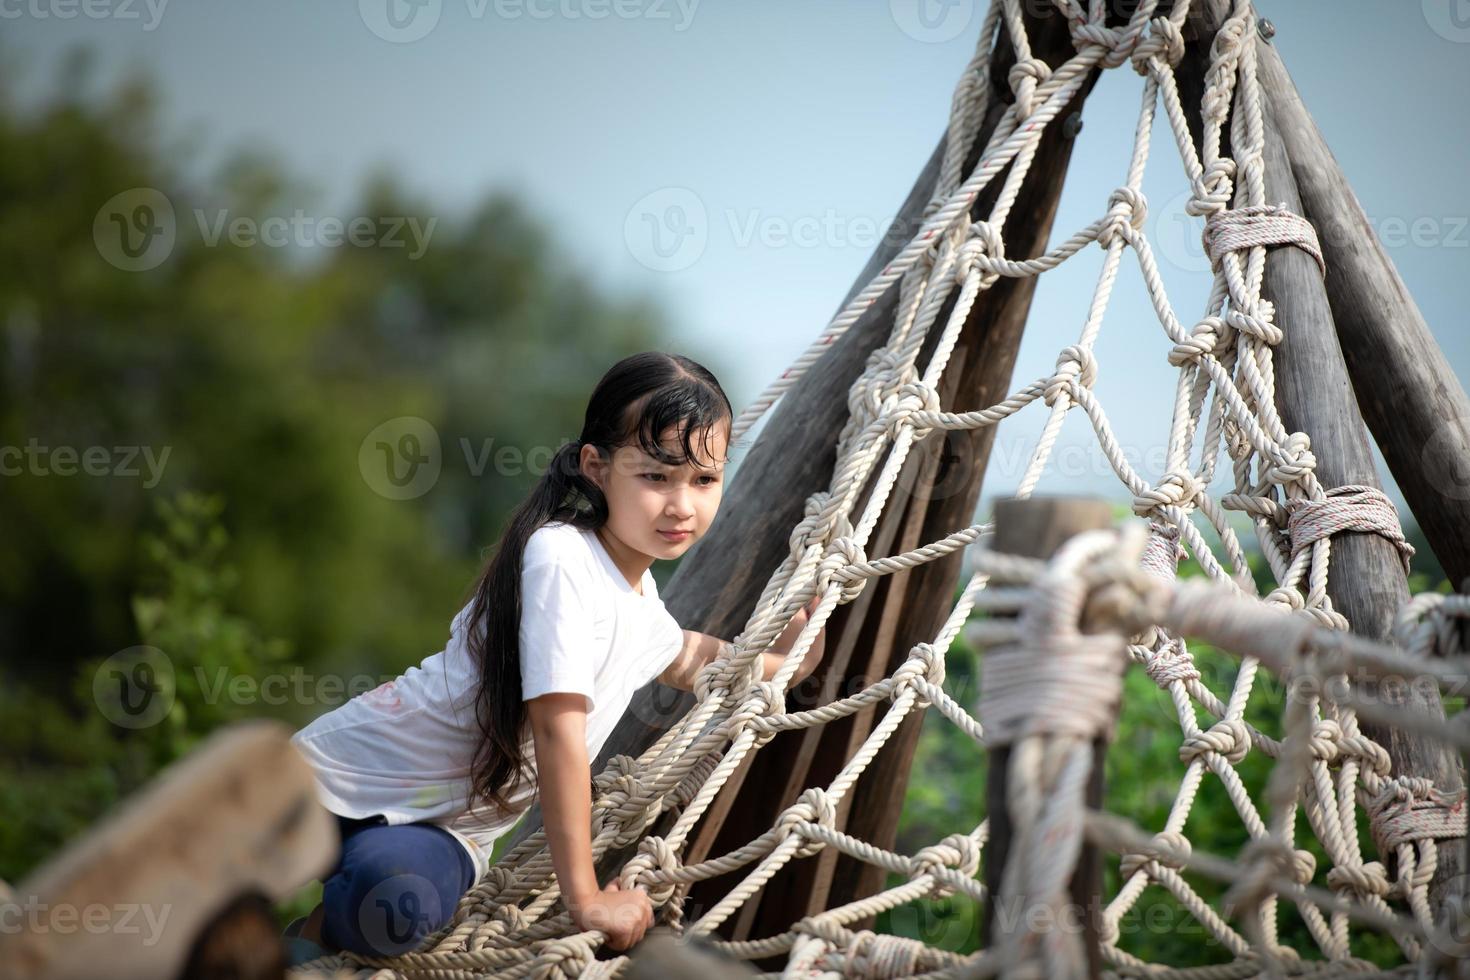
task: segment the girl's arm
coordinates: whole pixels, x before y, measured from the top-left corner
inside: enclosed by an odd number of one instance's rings
[[[734,645],[729,641],[693,630],[684,630],[684,643],[679,653],[659,677],[660,682],[680,690],[692,691],[699,671]],[[817,602],[815,598],[798,612],[770,650],[762,653],[764,681],[774,677],[808,619]],[[824,653],[825,633],[824,627],[814,639],[792,679],[788,683],[788,687],[794,687],[812,673],[820,662]]]
[[[599,891],[592,856],[588,819],[591,812],[590,766],[585,743],[586,701],[583,695],[574,693],[549,693],[526,702],[533,737],[543,823],[558,883],[568,905],[585,903]]]
[[[612,948],[620,951],[640,941],[652,922],[652,906],[647,892],[639,888],[623,892],[615,881],[605,889],[599,889],[592,857],[590,826],[591,800],[590,767],[585,743],[586,701],[581,693],[557,693],[543,694],[526,702],[534,744],[543,827],[551,852],[555,873],[566,906],[578,928],[603,930]]]

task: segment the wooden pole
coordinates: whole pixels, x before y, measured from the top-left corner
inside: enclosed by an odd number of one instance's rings
[[[1327,297],[1359,408],[1399,486],[1452,583],[1470,576],[1470,399],[1455,376],[1301,98],[1273,44],[1259,44],[1259,76],[1288,159],[1305,215],[1316,227],[1328,272],[1325,280]]]
[[[1287,429],[1308,433],[1317,462],[1316,477],[1326,489],[1346,485],[1380,485],[1333,321],[1323,279],[1315,260],[1300,248],[1284,247],[1268,250],[1261,294],[1275,305],[1275,320],[1284,334],[1274,353],[1279,408]],[[1410,595],[1399,551],[1384,537],[1372,534],[1345,534],[1333,538],[1329,574],[1329,593],[1335,606],[1357,635],[1388,642],[1395,616]],[[1434,740],[1363,719],[1362,731],[1388,749],[1395,774],[1428,777],[1441,791],[1454,796],[1463,786],[1455,754]],[[1266,199],[1301,214],[1302,204],[1271,104],[1263,105]],[[1461,873],[1463,857],[1458,848],[1442,848],[1430,895],[1437,908],[1441,890]],[[1437,692],[1408,683],[1400,700],[1416,709],[1443,712]],[[1399,702],[1396,689],[1372,683],[1365,696]],[[1270,44],[1257,37],[1258,58],[1265,59]]]
[[[933,638],[951,607],[962,558],[958,555],[873,583],[852,607],[828,673],[826,691],[852,691],[895,670],[915,643]],[[808,785],[827,785],[870,733],[881,709],[873,708],[815,730],[778,736],[752,764],[747,781],[760,789],[740,793],[708,849],[719,854],[756,837]],[[941,450],[953,459],[911,458],[914,493],[891,499],[869,554],[883,553],[878,537],[891,537],[899,551],[939,537],[973,521],[996,430],[955,433]],[[949,411],[966,411],[990,406],[1007,394],[1036,279],[1003,279],[981,296],[964,327],[946,378],[959,378],[955,396],[943,398]],[[731,922],[725,933],[733,940],[776,934],[807,914],[878,892],[886,883],[882,870],[827,850],[812,860],[789,863]],[[838,827],[882,848],[892,848],[923,716],[915,712],[900,725],[838,810]],[[1075,133],[1059,121],[1047,128],[1003,230],[1009,257],[1035,256],[1045,249],[1069,164]],[[1032,54],[1057,67],[1074,51],[1067,26],[1061,16],[1025,13]],[[1011,42],[1002,34],[991,70],[992,99],[982,132],[991,132],[1013,98],[1008,82]],[[701,909],[728,891],[732,881],[721,879],[696,884],[689,894],[690,909]],[[1005,177],[999,174],[971,209],[979,218],[991,211]],[[1093,72],[1060,119],[1077,114],[1100,73]],[[687,858],[692,861],[706,853],[707,826]],[[975,146],[967,163],[972,168],[983,146]],[[867,655],[853,663],[853,644]],[[859,606],[873,593],[872,605]]]
[[[1066,497],[1035,497],[997,501],[995,513],[996,533],[993,548],[998,553],[1049,560],[1064,543],[1079,533],[1113,527],[1112,507],[1103,500]],[[1013,835],[1007,798],[1010,746],[993,746],[988,751],[986,810],[989,822],[989,837],[984,852],[984,877],[988,899],[985,913],[984,944],[993,947],[999,920],[996,904]],[[1071,898],[1081,915],[1091,977],[1101,976],[1101,913],[1102,871],[1100,850],[1093,843],[1084,843],[1071,882]],[[1095,739],[1093,767],[1085,798],[1088,808],[1102,809],[1106,738]]]

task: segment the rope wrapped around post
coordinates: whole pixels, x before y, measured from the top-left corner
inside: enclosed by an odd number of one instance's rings
[[[1022,611],[1017,630],[1019,642],[987,650],[979,715],[990,747],[1009,746],[1006,803],[1012,835],[998,894],[992,897],[996,928],[991,934],[1003,977],[1084,976],[1090,972],[1083,925],[1094,910],[1076,907],[1069,886],[1083,843],[1087,789],[1094,765],[1094,740],[1111,734],[1121,698],[1126,639],[1116,632],[1086,634],[1080,628],[1091,590],[1083,571],[1102,562],[1118,560],[1119,538],[1110,531],[1094,531],[1080,535],[1064,545],[1035,586],[1032,600]],[[1144,543],[1136,534],[1124,548],[1136,564]]]

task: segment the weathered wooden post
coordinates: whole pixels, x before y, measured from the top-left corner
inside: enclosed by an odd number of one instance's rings
[[[101,976],[123,980],[208,976],[283,977],[287,959],[269,906],[333,867],[338,848],[337,824],[317,800],[311,768],[290,743],[290,728],[278,722],[258,720],[224,727],[17,886],[13,901],[28,904],[42,915],[66,913],[74,928],[51,928],[43,918],[36,927],[0,929],[0,976],[8,980],[86,980]]]
[[[1306,107],[1273,44],[1260,44],[1258,56],[1259,77],[1301,201],[1302,213],[1315,225],[1326,264],[1326,293],[1358,406],[1405,498],[1452,583],[1470,576],[1470,399],[1451,369]]]
[[[1105,501],[1084,498],[1037,497],[997,501],[995,512],[995,534],[993,548],[997,553],[1044,559],[1050,559],[1062,545],[1079,533],[1113,527],[1113,511]],[[1003,922],[997,904],[1014,831],[1007,803],[1011,746],[998,744],[988,750],[986,806],[990,834],[984,852],[984,877],[988,899],[985,915],[984,946],[994,946]],[[1102,872],[1100,850],[1089,842],[1083,845],[1071,883],[1071,901],[1081,912],[1090,977],[1101,976],[1101,912]],[[1086,804],[1095,810],[1102,807],[1106,740],[1100,736],[1094,743],[1093,769],[1086,793]],[[984,685],[985,667],[982,658],[981,674]]]
[[[1283,337],[1274,354],[1279,407],[1287,429],[1308,433],[1317,462],[1315,475],[1326,489],[1354,485],[1381,488],[1333,320],[1321,270],[1314,258],[1298,247],[1281,247],[1268,251],[1261,294],[1272,302]],[[1358,635],[1388,642],[1397,611],[1410,599],[1403,559],[1395,543],[1376,533],[1354,533],[1333,537],[1328,589],[1334,605]],[[1456,754],[1432,739],[1363,719],[1362,731],[1388,749],[1395,774],[1428,777],[1440,791],[1453,798],[1463,787]],[[1302,203],[1276,120],[1274,103],[1263,106],[1266,199],[1300,215]],[[1463,857],[1457,848],[1443,849],[1430,894],[1436,906],[1444,885],[1461,875]],[[1443,712],[1437,692],[1409,683],[1403,702],[1417,709]],[[1367,696],[1392,697],[1391,689],[1373,683]],[[1269,42],[1256,38],[1258,60],[1269,56]]]

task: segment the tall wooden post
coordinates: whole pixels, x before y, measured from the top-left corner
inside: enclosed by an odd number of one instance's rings
[[[1299,248],[1283,247],[1268,251],[1261,295],[1273,302],[1283,337],[1274,354],[1279,407],[1287,429],[1308,433],[1317,462],[1316,476],[1325,488],[1349,485],[1380,486],[1363,423],[1335,329],[1321,271],[1313,258]],[[1386,538],[1372,534],[1345,534],[1333,538],[1329,574],[1329,592],[1335,608],[1346,618],[1355,634],[1388,642],[1396,613],[1410,599],[1406,575],[1398,549]],[[1457,794],[1463,785],[1455,753],[1429,738],[1362,719],[1361,730],[1389,750],[1395,774],[1427,777],[1448,796]],[[1266,199],[1301,214],[1302,203],[1271,104],[1263,108]],[[1463,857],[1458,848],[1443,848],[1430,895],[1436,905],[1442,888],[1461,874]],[[1437,692],[1422,690],[1422,685],[1408,684],[1403,702],[1417,709],[1443,712]],[[1368,696],[1391,698],[1390,689],[1373,684]],[[1257,38],[1258,57],[1265,58],[1269,43]]]
[[[950,610],[962,559],[957,555],[872,583],[852,609],[822,671],[826,693],[851,690],[894,671],[915,643],[932,639]],[[828,784],[870,732],[881,709],[874,708],[815,730],[778,735],[749,766],[745,790],[727,806],[721,826],[703,828],[688,857],[727,851],[758,835],[807,786]],[[878,532],[900,550],[946,535],[974,519],[995,429],[953,434],[948,444],[920,447],[910,459],[913,492],[892,497]],[[988,407],[1007,394],[1036,280],[1004,278],[981,295],[963,329],[949,369],[959,378],[954,399],[945,401],[947,411],[965,411]],[[777,934],[807,914],[878,892],[886,881],[881,870],[829,850],[811,860],[788,863],[724,930],[731,939]],[[1079,112],[1099,73],[1094,71],[1069,107],[1047,128],[1003,230],[1009,258],[1036,256],[1045,249],[1069,163],[1075,132],[1061,122]],[[837,817],[840,828],[880,847],[892,848],[923,716],[917,712],[905,720],[863,774]],[[1074,52],[1066,22],[1054,12],[1025,13],[1032,54],[1056,67]],[[991,133],[1013,97],[1007,79],[1013,57],[1011,41],[1002,33],[991,69],[991,108],[981,134]],[[694,913],[728,891],[732,881],[719,879],[694,885],[689,904]],[[972,208],[974,218],[990,213],[1005,177],[999,173]],[[972,167],[987,136],[983,135],[967,163]],[[953,458],[936,459],[936,450]]]
[[[1405,498],[1453,584],[1470,575],[1470,399],[1449,365],[1304,104],[1274,45],[1259,45],[1259,76],[1300,196],[1302,212],[1316,227],[1327,268],[1326,293],[1358,406]]]
[[[1104,501],[1084,498],[1044,497],[1000,500],[996,505],[994,550],[999,553],[1049,560],[1069,539],[1085,531],[1105,529],[1113,525],[1112,508]],[[1000,921],[996,904],[1001,894],[1002,879],[1014,832],[1007,802],[1010,745],[1000,745],[989,748],[986,797],[989,837],[984,853],[984,877],[988,899],[985,917],[985,946],[993,946]],[[1102,975],[1100,916],[1102,887],[1101,854],[1095,844],[1084,842],[1071,883],[1071,899],[1081,913],[1091,978]],[[1094,741],[1093,767],[1086,793],[1086,804],[1095,810],[1103,807],[1106,740],[1100,737]]]

